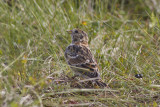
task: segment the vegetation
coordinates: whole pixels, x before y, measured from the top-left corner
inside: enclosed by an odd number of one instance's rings
[[[91,0],[28,0],[1,0],[0,3],[0,105],[4,107],[7,106],[13,107],[28,106],[137,106],[156,106],[160,105],[160,25],[160,4],[159,0]],[[77,27],[87,32],[90,38],[89,45],[96,59],[100,69],[103,81],[109,86],[105,89],[76,89],[71,87],[71,83],[68,77],[72,77],[72,73],[64,58],[64,51],[67,45],[69,45],[71,41],[70,35],[66,33],[66,31],[74,28]],[[143,74],[143,78],[136,78],[135,74]]]

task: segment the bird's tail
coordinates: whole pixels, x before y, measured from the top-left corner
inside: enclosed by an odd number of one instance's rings
[[[96,80],[95,81],[96,85],[101,88],[103,88],[107,87],[106,83],[105,83],[100,79]]]

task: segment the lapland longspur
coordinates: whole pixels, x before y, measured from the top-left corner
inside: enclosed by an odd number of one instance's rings
[[[65,57],[67,62],[70,66],[71,69],[75,72],[75,76],[79,76],[83,78],[84,79],[92,81],[92,83],[97,85],[97,86],[102,88],[106,87],[106,85],[101,79],[98,67],[93,55],[92,54],[90,48],[89,50],[88,41],[88,37],[87,33],[79,29],[74,29],[67,32],[70,34],[71,34],[72,42],[66,49],[65,52]]]

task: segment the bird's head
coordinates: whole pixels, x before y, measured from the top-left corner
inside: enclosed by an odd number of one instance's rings
[[[80,44],[84,45],[88,45],[88,37],[87,33],[77,28],[75,28],[75,29],[67,31],[70,35],[71,33],[72,43],[73,44],[82,45]]]

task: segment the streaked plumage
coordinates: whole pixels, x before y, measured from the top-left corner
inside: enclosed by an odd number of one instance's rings
[[[101,78],[100,77],[99,70],[96,62],[88,46],[88,34],[83,31],[79,29],[74,29],[70,31],[67,31],[71,34],[72,42],[66,49],[65,52],[65,57],[67,62],[70,66],[73,71],[74,71],[76,76],[80,76],[84,78],[85,79],[91,79],[91,81],[100,87],[106,87],[106,84],[102,82]]]

